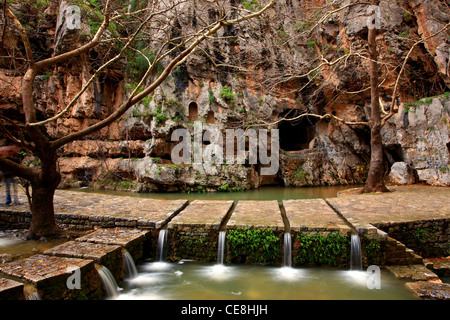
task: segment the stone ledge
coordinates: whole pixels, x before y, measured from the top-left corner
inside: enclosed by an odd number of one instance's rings
[[[116,245],[99,244],[95,243],[70,241],[65,243],[44,251],[44,254],[49,255],[64,257],[69,257],[94,260],[97,264],[102,264],[102,260],[109,254],[117,253],[121,251],[121,247]]]
[[[24,284],[10,279],[0,278],[0,300],[23,300],[25,299],[24,292]]]
[[[433,272],[428,269],[423,265],[405,265],[400,266],[387,266],[385,267],[399,279],[404,279],[418,281],[430,281],[441,282],[438,276]]]
[[[435,283],[427,281],[417,281],[413,282],[409,282],[405,285],[410,289],[416,294],[420,297],[429,300],[450,300],[450,284],[444,283]]]
[[[168,228],[171,229],[177,227],[191,226],[200,228],[200,227],[219,229],[219,228],[228,212],[232,207],[234,201],[224,201],[220,200],[214,201],[208,201],[194,200],[183,210],[168,223]]]
[[[277,201],[254,201],[247,200],[243,201],[239,201],[236,206],[227,224],[227,228],[234,229],[240,229],[253,228],[264,229],[269,228],[279,232],[284,232],[285,228],[280,209]]]
[[[70,241],[57,246],[43,252],[43,254],[61,257],[78,258],[92,260],[97,264],[105,266],[114,276],[115,280],[119,283],[124,279],[123,264],[122,249],[120,246],[116,245],[103,244],[77,241]]]
[[[46,300],[79,298],[81,295],[88,298],[97,299],[102,298],[102,294],[101,284],[93,260],[74,258],[59,257],[37,254],[22,260],[0,265],[0,274],[10,277],[14,279],[32,284],[38,291],[41,298]],[[81,286],[81,290],[71,290],[66,283],[75,268],[80,268]]]
[[[75,241],[82,242],[87,242],[100,244],[117,245],[127,250],[136,262],[140,260],[150,253],[145,251],[150,246],[149,242],[151,242],[151,231],[139,229],[121,228],[111,228],[107,229],[99,229],[87,235],[75,239]]]
[[[434,272],[440,276],[445,276],[449,277],[450,275],[450,255],[449,257],[443,258],[428,258],[424,259],[424,263],[427,268],[434,271]]]
[[[283,200],[283,206],[286,212],[286,216],[289,222],[291,230],[298,233],[299,231],[306,232],[320,231],[329,233],[338,231],[343,235],[347,235],[351,233],[351,230],[344,220],[337,215],[323,199],[304,199],[300,200]]]

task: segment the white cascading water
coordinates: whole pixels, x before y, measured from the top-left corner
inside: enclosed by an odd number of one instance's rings
[[[218,257],[217,262],[219,265],[223,265],[224,263],[224,253],[225,247],[226,231],[221,231],[219,232],[218,245]]]
[[[167,241],[168,231],[167,229],[161,229],[159,233],[158,240],[156,256],[158,260],[156,260],[160,262],[164,261],[165,257],[165,249]]]
[[[291,267],[292,263],[292,257],[291,234],[287,232],[287,233],[284,234],[284,266],[287,267]]]
[[[100,266],[97,270],[103,285],[106,294],[105,298],[110,299],[114,299],[118,297],[119,295],[119,289],[117,284],[113,276],[109,270],[104,266]]]
[[[353,270],[357,271],[362,270],[362,266],[361,247],[360,238],[358,234],[354,233],[351,236],[351,253],[350,266],[351,270]]]
[[[121,254],[123,255],[124,269],[127,273],[127,278],[130,279],[137,277],[138,273],[136,266],[133,259],[131,255],[128,251],[125,251]]]
[[[37,291],[33,291],[33,292],[26,293],[25,298],[27,300],[42,300],[38,292]]]

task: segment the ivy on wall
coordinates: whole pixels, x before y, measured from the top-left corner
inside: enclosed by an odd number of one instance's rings
[[[319,233],[307,233],[299,232],[294,238],[293,263],[295,265],[305,265],[309,264],[320,265],[327,265],[335,267],[349,264],[350,250],[350,240],[348,236],[343,236],[338,232],[334,232],[328,235],[323,235]]]
[[[253,263],[276,264],[280,263],[281,259],[280,238],[275,234],[273,230],[269,228],[265,229],[247,229],[233,229],[227,231],[226,243],[227,255],[229,261],[239,263]]]

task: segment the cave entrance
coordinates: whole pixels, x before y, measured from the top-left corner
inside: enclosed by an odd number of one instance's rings
[[[189,105],[189,120],[192,121],[197,121],[199,117],[198,114],[198,106],[196,102],[191,102]]]
[[[207,114],[206,123],[210,124],[214,124],[215,122],[215,116],[213,111],[209,111]]]
[[[285,151],[297,151],[307,149],[309,149],[309,145],[315,136],[315,126],[316,120],[314,117],[306,116],[296,119],[294,119],[306,112],[304,110],[294,109],[287,109],[279,114],[279,118],[284,118],[289,120],[283,120],[278,124],[280,144],[280,148]]]

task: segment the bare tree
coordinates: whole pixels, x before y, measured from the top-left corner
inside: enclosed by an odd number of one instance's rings
[[[370,18],[371,19],[368,23],[368,40],[370,64],[369,74],[370,76],[371,108],[371,114],[369,123],[371,132],[371,157],[369,171],[365,186],[362,190],[363,193],[376,192],[387,192],[388,190],[385,185],[384,180],[384,159],[383,146],[381,134],[381,117],[379,93],[379,77],[378,56],[376,40],[376,37],[380,28],[380,17],[377,11],[379,3],[379,0],[374,0],[373,5],[370,9],[372,10]]]
[[[277,46],[277,50],[290,50],[295,42],[303,42],[309,53],[315,52],[304,56],[303,60],[267,76],[265,80],[266,87],[274,94],[281,86],[288,86],[291,82],[298,85],[293,89],[308,98],[302,100],[313,101],[301,114],[295,117],[278,119],[274,122],[266,121],[258,121],[263,125],[275,124],[284,121],[296,121],[304,117],[320,119],[331,119],[344,125],[361,128],[368,127],[370,131],[370,144],[371,148],[369,170],[365,185],[360,191],[364,193],[389,191],[384,184],[385,172],[384,155],[381,129],[391,117],[398,112],[397,100],[401,77],[412,53],[421,44],[444,32],[449,29],[449,23],[444,21],[444,26],[433,33],[415,40],[400,64],[393,64],[388,61],[380,61],[377,42],[380,38],[381,19],[380,14],[380,0],[366,1],[341,1],[337,0],[324,3],[321,7],[304,8],[304,14],[301,18],[295,17],[296,21],[294,28],[299,33],[284,34],[285,38],[282,44]],[[354,38],[352,43],[348,44],[350,50],[341,52],[336,56],[318,48],[317,42],[318,30],[336,15],[353,6],[361,6],[367,8],[368,23],[367,32],[360,32],[361,36],[367,34],[367,40],[360,36]],[[322,93],[325,87],[336,95],[326,104],[330,105],[342,95],[364,98],[370,96],[370,106],[366,115],[367,121],[349,121],[330,112],[324,112],[311,107]],[[358,72],[367,76],[363,81],[349,81],[350,88],[340,88],[332,79],[339,73],[359,65],[357,61],[363,61],[365,65],[358,70],[352,70],[354,74]],[[380,103],[379,88],[388,77],[395,78],[391,96],[393,99],[387,112]],[[412,39],[399,39],[404,44]],[[310,48],[317,48],[318,54]],[[405,12],[405,17],[409,17],[409,13]],[[368,72],[363,72],[366,65]]]
[[[0,169],[29,181],[32,188],[31,201],[32,220],[29,231],[30,237],[51,236],[61,233],[55,221],[53,202],[54,193],[61,179],[57,166],[58,150],[66,144],[75,140],[81,139],[98,131],[120,118],[126,111],[143,99],[153,93],[170,74],[172,70],[194,52],[198,46],[222,28],[259,17],[274,5],[273,1],[251,11],[239,5],[234,5],[227,1],[213,1],[201,0],[193,2],[184,0],[172,1],[150,1],[142,8],[133,11],[126,1],[94,1],[99,4],[95,8],[103,17],[93,37],[86,43],[78,48],[62,53],[55,53],[51,56],[37,61],[29,36],[32,31],[21,23],[13,8],[7,1],[3,2],[2,10],[5,14],[2,30],[12,30],[19,32],[25,55],[9,56],[11,60],[24,61],[25,72],[21,78],[20,92],[21,96],[21,111],[24,115],[24,122],[2,115],[0,123],[0,131],[12,143],[30,152],[40,159],[40,166],[34,168],[19,164],[4,158],[0,158]],[[152,41],[148,34],[150,30],[159,37],[159,47],[155,49],[147,70],[141,74],[133,91],[120,106],[105,118],[81,130],[72,132],[63,136],[51,136],[45,131],[47,126],[66,114],[99,74],[110,65],[120,60],[128,50],[137,49],[134,45],[138,39]],[[90,79],[63,110],[48,118],[38,120],[34,94],[36,78],[42,71],[83,55],[102,46],[115,46],[118,40],[122,43],[122,49],[96,69]],[[196,24],[195,31],[183,36],[169,30],[174,19],[191,5],[195,5],[200,10],[212,10],[216,13],[211,21],[201,21]],[[126,24],[127,34],[113,39],[108,34],[108,28],[112,22]],[[84,6],[91,7],[92,1],[80,1]],[[164,65],[160,73],[154,72],[157,65]],[[233,11],[233,17],[228,13]]]

